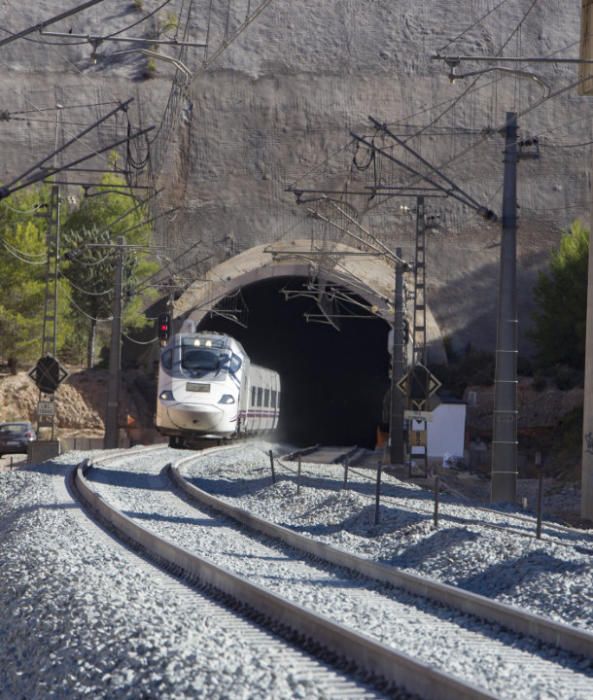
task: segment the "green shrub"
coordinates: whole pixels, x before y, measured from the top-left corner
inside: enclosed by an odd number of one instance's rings
[[[157,69],[156,66],[156,60],[153,58],[148,58],[143,74],[145,78],[153,78],[156,74]]]
[[[584,365],[585,347],[589,240],[589,232],[582,222],[576,220],[562,237],[557,249],[552,253],[548,269],[541,272],[533,289],[535,308],[532,317],[533,324],[529,334],[535,345],[538,366],[545,370],[550,370],[556,365],[565,365],[581,370]]]
[[[165,19],[161,21],[160,32],[166,32],[171,31],[177,29],[179,23],[178,16],[173,12],[167,12]]]

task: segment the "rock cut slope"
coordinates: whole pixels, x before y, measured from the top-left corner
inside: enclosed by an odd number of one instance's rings
[[[399,182],[402,176],[386,163],[364,175],[354,167],[349,131],[371,134],[367,116],[371,113],[405,137],[422,132],[409,143],[485,206],[500,211],[503,139],[499,132],[508,111],[520,112],[520,136],[539,137],[541,158],[520,165],[519,306],[522,344],[531,306],[531,286],[562,231],[576,216],[585,216],[589,207],[590,145],[577,150],[566,146],[589,142],[590,98],[580,98],[572,88],[550,100],[543,99],[576,81],[576,68],[569,64],[525,64],[524,69],[538,75],[539,83],[508,72],[492,71],[450,84],[445,64],[430,59],[436,53],[479,55],[574,56],[578,50],[580,7],[578,0],[526,0],[411,3],[407,0],[275,0],[205,72],[200,69],[203,56],[197,49],[183,55],[194,76],[180,103],[179,125],[165,149],[168,156],[159,177],[164,206],[180,206],[174,221],[166,220],[158,230],[159,243],[167,245],[173,260],[195,242],[195,258],[209,257],[207,266],[252,246],[283,238],[336,237],[335,232],[308,219],[285,188],[289,185],[341,188],[355,177],[358,183]],[[159,124],[170,88],[171,66],[159,60],[152,79],[145,79],[146,57],[116,53],[122,47],[102,44],[95,65],[87,42],[68,47],[17,41],[0,50],[5,66],[0,91],[9,110],[29,112],[24,121],[0,121],[0,142],[5,156],[3,177],[9,177],[53,146],[56,120],[29,113],[55,105],[91,104],[137,96],[143,122]],[[442,332],[461,348],[468,341],[479,347],[493,347],[500,226],[485,224],[473,211],[450,200],[428,200],[442,227],[428,242],[428,299]],[[350,196],[348,204],[368,229],[392,247],[400,244],[406,257],[413,257],[414,218],[401,216],[400,205],[413,206],[414,200],[389,199],[383,203]],[[142,11],[108,0],[55,27],[57,31],[118,32],[158,7],[156,0],[145,0]],[[2,25],[12,31],[64,10],[57,0],[32,5],[5,0],[0,8]],[[211,54],[242,20],[248,3],[214,1],[210,18]],[[194,1],[188,36],[195,41],[205,38],[210,2]],[[98,106],[67,111],[64,136],[96,117]],[[133,29],[139,36],[155,36],[153,17]],[[494,66],[463,62],[458,73]],[[177,12],[182,4],[173,0],[165,9]],[[98,140],[105,144],[110,130],[105,126]],[[188,264],[187,254],[176,261],[180,269]]]

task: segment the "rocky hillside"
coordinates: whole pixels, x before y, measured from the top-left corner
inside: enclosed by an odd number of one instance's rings
[[[462,62],[456,73],[488,72],[450,82],[447,65],[430,57],[438,52],[455,55],[574,56],[578,51],[580,0],[433,1],[377,0],[275,0],[204,70],[204,49],[187,49],[182,60],[193,76],[178,100],[178,126],[169,132],[167,120],[150,149],[159,156],[158,182],[164,187],[159,207],[179,207],[173,216],[158,221],[158,242],[169,247],[160,260],[190,279],[225,256],[280,238],[335,237],[337,232],[307,217],[287,186],[335,188],[402,182],[403,174],[387,161],[373,164],[351,144],[350,131],[373,135],[366,116],[373,114],[406,139],[413,148],[434,163],[481,204],[501,211],[503,139],[499,131],[507,111],[519,111],[520,136],[538,137],[541,158],[520,164],[519,307],[521,332],[528,326],[532,284],[564,227],[589,209],[591,98],[581,98],[568,86],[576,80],[576,68],[569,64],[525,64],[523,74],[495,71],[495,64]],[[0,145],[3,155],[2,180],[7,181],[53,149],[57,137],[63,142],[113,106],[114,99],[136,98],[129,113],[133,123],[160,125],[170,89],[171,64],[157,59],[149,69],[147,57],[108,41],[93,49],[88,41],[45,38],[35,35],[0,48],[4,69],[0,83],[0,98],[6,114],[0,122]],[[500,226],[485,224],[473,210],[449,199],[429,199],[429,212],[437,217],[441,229],[429,237],[427,252],[428,300],[442,332],[461,348],[470,340],[475,347],[493,347]],[[193,42],[210,38],[209,57],[239,29],[248,9],[260,3],[197,0],[191,4],[173,0],[163,11],[127,30],[161,4],[155,0],[136,3],[107,0],[50,28],[54,31],[105,34],[124,31],[149,41],[159,33],[155,23],[192,5],[192,17],[180,27]],[[391,247],[402,246],[405,258],[413,255],[414,217],[403,215],[400,206],[414,207],[414,201],[351,196],[345,199],[348,210]],[[14,32],[65,10],[60,0],[31,3],[1,0],[0,26]],[[74,153],[101,145],[126,132],[127,120],[121,116],[76,143]],[[133,162],[141,162],[146,155],[140,146]],[[60,125],[56,127],[56,104],[62,105]],[[162,55],[176,55],[172,48],[160,47]],[[68,195],[79,198],[80,189],[71,187]]]
[[[65,434],[74,434],[94,436],[101,436],[104,431],[104,418],[106,402],[108,373],[104,370],[73,371],[55,394],[58,429]],[[29,420],[36,425],[37,418],[36,413],[39,392],[27,374],[21,372],[16,375],[6,375],[0,378],[0,421]],[[147,381],[142,377],[133,373],[127,373],[120,398],[119,419],[120,426],[124,426],[131,420],[140,428],[149,429],[152,425],[153,407],[150,394],[146,392]]]

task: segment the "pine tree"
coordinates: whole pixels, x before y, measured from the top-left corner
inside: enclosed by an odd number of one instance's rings
[[[88,244],[113,244],[119,235],[124,235],[127,244],[146,245],[150,243],[151,229],[145,222],[147,213],[144,207],[134,208],[137,202],[124,188],[113,186],[125,184],[118,175],[110,174],[105,176],[95,195],[83,198],[79,207],[70,214],[64,225],[64,243],[67,248],[70,263],[65,273],[72,286],[72,301],[79,313],[77,324],[81,337],[87,338],[87,363],[89,367],[94,364],[98,320],[110,318],[112,309],[116,253],[115,247],[94,247]],[[140,297],[134,293],[135,281],[151,274],[158,269],[158,264],[150,260],[146,251],[125,252],[124,275],[125,283],[123,324],[125,329],[142,328],[147,322],[142,310],[144,303],[155,295],[149,292]]]
[[[550,368],[557,365],[566,365],[574,369],[582,370],[584,364],[586,320],[589,232],[578,219],[570,227],[569,231],[562,236],[559,247],[551,256],[549,271],[540,273],[538,280],[534,288],[534,297],[537,308],[533,315],[533,328],[531,336],[536,345],[538,362],[544,368]]]
[[[20,192],[0,202],[0,356],[13,364],[27,365],[33,362],[41,352],[47,254],[46,238],[47,226],[45,215],[48,199],[46,187]],[[57,337],[58,355],[63,350],[67,338],[72,336],[72,323],[68,298],[69,288],[68,283],[61,279],[58,290],[58,311]]]

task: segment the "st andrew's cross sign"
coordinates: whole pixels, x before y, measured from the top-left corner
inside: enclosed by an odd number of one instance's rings
[[[57,361],[59,360],[48,354],[40,358],[35,366],[30,370],[28,374],[42,393],[49,394],[53,394],[62,382],[68,375],[67,370]]]
[[[423,410],[427,399],[433,396],[443,384],[423,365],[419,363],[414,366],[397,382],[397,386],[401,393],[408,397],[412,406],[418,410]]]

